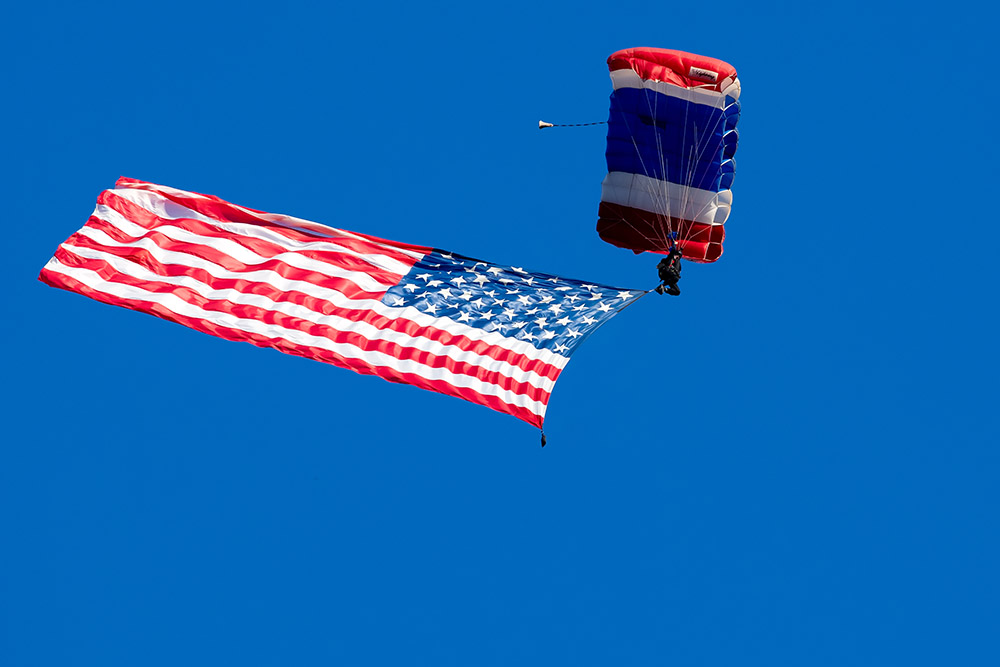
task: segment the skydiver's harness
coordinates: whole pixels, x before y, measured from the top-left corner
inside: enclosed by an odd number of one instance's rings
[[[654,289],[659,295],[664,293],[675,296],[680,295],[680,290],[677,284],[681,277],[681,263],[682,253],[676,241],[677,236],[676,232],[671,232],[671,245],[667,256],[658,263],[657,268],[661,284]]]

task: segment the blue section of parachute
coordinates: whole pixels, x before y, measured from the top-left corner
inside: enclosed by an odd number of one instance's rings
[[[727,106],[723,109],[695,103],[646,89],[620,88],[611,95],[606,157],[609,171],[634,173],[686,186],[718,192],[731,189],[735,171],[734,157],[738,144],[737,124],[740,110],[738,100],[726,97]]]

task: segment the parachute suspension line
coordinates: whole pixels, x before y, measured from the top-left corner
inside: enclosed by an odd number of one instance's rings
[[[693,187],[696,165],[700,163],[707,150],[713,146],[713,140],[721,125],[726,122],[726,107],[717,107],[719,112],[713,125],[698,138],[699,129],[696,124],[694,128],[695,136],[691,151],[693,155],[689,156],[691,167],[687,172],[685,179],[688,186]],[[692,211],[693,217],[697,217],[704,209],[697,211]],[[693,235],[690,229],[685,236],[686,241]],[[721,151],[722,145],[721,138],[715,148]],[[685,209],[688,203],[685,202]]]
[[[720,126],[726,119],[724,107],[719,109],[710,128],[689,127],[690,115],[693,102],[687,101],[683,104],[684,118],[680,150],[675,157],[678,162],[675,166],[681,178],[679,184],[686,186],[680,200],[676,202],[671,196],[667,175],[671,162],[665,151],[664,132],[659,131],[655,121],[658,117],[659,96],[645,95],[645,101],[648,111],[654,120],[652,130],[660,171],[658,179],[651,169],[652,165],[646,165],[639,150],[635,135],[629,130],[640,166],[647,177],[663,182],[648,193],[661,211],[655,214],[655,224],[651,225],[657,238],[644,234],[638,234],[648,241],[655,242],[662,247],[673,247],[678,241],[689,241],[693,236],[694,225],[683,225],[682,220],[694,221],[703,211],[691,209],[694,203],[692,192],[698,172],[697,168],[709,148],[717,147],[713,140]]]
[[[662,186],[654,186],[655,192],[651,192],[654,196],[654,200],[660,210],[666,213],[658,213],[655,228],[661,246],[668,243],[669,233],[671,229],[671,216],[669,194],[665,181],[666,165],[666,159],[664,154],[661,134],[657,130],[658,110],[658,98],[654,98],[654,104],[650,106],[650,96],[647,89],[643,87],[642,91],[651,119],[651,129],[656,145],[656,152],[660,169],[659,179],[656,174],[651,172],[643,165],[646,176],[654,181],[664,182]],[[640,153],[636,146],[637,155]],[[642,163],[641,154],[639,163]]]
[[[681,140],[681,150],[677,157],[680,161],[679,172],[682,176],[682,182],[686,187],[678,204],[680,211],[670,211],[673,201],[666,194],[667,228],[670,232],[670,248],[676,247],[678,241],[690,241],[694,236],[694,222],[701,214],[703,210],[693,210],[693,201],[691,191],[695,184],[697,169],[707,151],[711,148],[721,148],[721,143],[714,141],[720,127],[726,120],[725,108],[719,108],[710,128],[689,127],[690,114],[692,101],[684,101],[684,128]],[[654,130],[661,163],[665,181],[669,160],[663,150],[663,134]],[[686,226],[681,222],[686,220],[692,223]],[[656,96],[654,104],[658,104],[659,98]],[[656,116],[654,108],[651,112]],[[688,137],[689,131],[694,133]],[[664,182],[664,190],[668,187]]]
[[[642,170],[647,177],[652,177],[650,170],[646,165],[632,129],[628,124],[628,119],[627,114],[623,114],[624,121]],[[630,227],[646,240],[653,244],[661,245],[667,240],[662,229],[662,225],[651,225],[657,234],[653,237],[646,235],[629,223]],[[662,196],[660,192],[650,192],[654,197],[658,198]],[[658,218],[663,217],[654,213],[654,218]],[[649,102],[647,97],[647,108],[649,108]]]
[[[718,111],[713,125],[709,128],[703,128],[708,131],[699,132],[699,128],[696,124],[694,128],[694,136],[687,156],[688,168],[683,170],[685,174],[685,185],[693,188],[697,165],[700,164],[707,150],[713,146],[713,139],[720,127],[726,120],[725,107],[716,107]],[[688,144],[686,137],[688,121],[688,112],[691,107],[692,102],[688,101],[685,105],[685,133],[683,143]],[[697,217],[703,210],[690,211],[692,218]],[[689,240],[692,234],[691,227],[684,236],[684,240]],[[686,212],[689,202],[686,195],[684,205]],[[721,149],[721,140],[716,148]],[[698,88],[707,86],[695,86]]]
[[[551,128],[552,127],[580,127],[607,124],[608,121],[601,121],[585,123],[567,124],[554,124],[539,120],[538,125],[539,129]]]
[[[690,201],[690,188],[693,184],[694,180],[694,175],[697,162],[692,155],[684,156],[684,149],[688,144],[687,137],[691,104],[690,100],[685,100],[684,107],[684,128],[681,149],[681,168],[684,175],[684,182],[685,188],[681,203],[683,214],[682,219],[686,219],[690,217],[688,209]],[[687,162],[686,168],[684,162],[686,156]],[[693,147],[688,152],[693,153]],[[693,225],[689,225],[689,233],[692,226]],[[693,140],[697,143],[697,137]]]
[[[667,176],[670,161],[665,150],[664,141],[664,134],[658,124],[660,118],[658,109],[661,96],[650,94],[649,89],[644,89],[644,94],[652,122],[651,128],[656,145],[656,153],[658,160],[659,174],[646,174],[659,184],[658,189],[659,209],[664,212],[660,215],[659,231],[661,246],[672,247],[673,243],[672,239],[676,237],[674,226],[675,213]],[[654,103],[650,107],[650,99]]]
[[[696,124],[691,128],[691,115],[694,102],[685,99],[682,104],[684,120],[680,143],[675,154],[665,151],[669,127],[660,131],[658,111],[660,96],[647,94],[644,87],[644,101],[653,121],[651,129],[657,164],[647,164],[639,148],[635,133],[630,129],[627,114],[623,118],[635,151],[635,155],[644,174],[653,181],[662,181],[657,184],[651,183],[647,193],[658,210],[650,213],[651,219],[647,228],[641,230],[627,220],[620,220],[619,224],[627,225],[637,236],[660,248],[672,248],[695,237],[695,222],[705,211],[704,207],[693,209],[696,205],[693,190],[699,174],[699,165],[709,149],[721,149],[721,143],[715,139],[720,127],[727,121],[726,106],[716,107],[713,120],[706,128]],[[672,195],[671,180],[667,177],[671,164],[679,178],[676,184],[685,186],[677,199]],[[710,83],[702,86],[692,86],[688,89],[711,88]],[[708,242],[709,234],[703,241]]]
[[[672,207],[673,203],[670,193],[669,179],[667,178],[669,162],[664,146],[664,134],[656,131],[657,127],[654,122],[654,133],[656,137],[658,154],[660,155],[660,175],[663,204],[662,208],[666,213],[666,236],[667,245],[672,249],[676,246],[677,232],[674,228],[674,222],[675,216]],[[655,95],[654,100],[653,118],[658,117],[659,95]],[[678,213],[677,219],[680,220],[684,210],[683,205]]]
[[[657,123],[658,118],[659,95],[650,95],[647,89],[643,88],[644,97],[652,122],[651,129],[655,143],[658,160],[659,174],[652,173],[644,164],[636,144],[637,153],[646,176],[660,183],[651,194],[662,213],[656,214],[657,220],[657,240],[661,247],[673,248],[676,244],[680,228],[674,229],[675,217],[678,222],[683,219],[683,214],[686,209],[686,202],[682,201],[680,212],[672,210],[674,203],[670,193],[669,180],[667,176],[670,161],[664,148],[664,132],[660,132]],[[680,166],[684,167],[683,158]]]
[[[726,117],[724,108],[719,108],[714,124],[705,133],[696,123],[693,128],[693,137],[687,140],[689,112],[693,103],[688,100],[684,106],[685,111],[684,130],[682,137],[682,145],[688,149],[681,152],[681,172],[683,176],[683,184],[687,186],[681,204],[683,214],[680,219],[689,220],[693,223],[683,232],[681,240],[688,241],[693,237],[694,221],[703,210],[690,210],[692,203],[690,191],[694,184],[697,168],[706,152],[713,144],[713,140],[721,124],[725,122]]]

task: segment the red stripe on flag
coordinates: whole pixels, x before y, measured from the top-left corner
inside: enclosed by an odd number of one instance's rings
[[[517,267],[504,267],[438,251],[431,260],[428,247],[393,242],[293,218],[244,208],[212,196],[189,193],[130,179],[121,179],[118,190],[101,193],[97,212],[62,246],[40,276],[44,282],[103,302],[143,312],[228,340],[242,341],[462,398],[541,426],[550,392],[579,336],[585,336],[641,293],[527,272]],[[501,285],[518,284],[518,305],[498,298],[484,282],[503,293]],[[457,292],[450,287],[452,267],[470,283]],[[421,279],[415,281],[409,272],[421,260]],[[690,242],[701,241],[702,230],[691,227]],[[394,305],[382,302],[390,288]],[[708,243],[714,241],[715,229],[707,229]]]
[[[326,300],[285,286],[280,288],[260,281],[216,277],[206,270],[175,263],[161,263],[148,249],[131,247],[124,248],[102,244],[78,232],[67,241],[68,245],[102,251],[135,263],[159,275],[173,277],[188,276],[213,289],[234,289],[242,293],[264,296],[274,301],[296,303],[322,315],[334,315],[368,323],[381,329],[387,329],[458,347],[463,350],[493,358],[554,380],[561,369],[547,363],[480,340],[475,340],[437,328],[419,324],[403,317],[393,318],[364,309],[338,307]],[[205,260],[235,273],[269,270],[285,278],[302,281],[326,290],[333,290],[352,300],[370,299],[377,301],[385,294],[363,291],[350,281],[304,271],[278,261],[272,261],[251,265],[244,264],[213,248],[174,240],[153,230],[142,237],[132,237],[103,220],[92,217],[86,227],[100,230],[121,243],[134,242],[144,238],[162,249],[189,255]]]
[[[379,282],[391,285],[397,283],[404,274],[385,270],[352,254],[334,251],[304,250],[245,235],[191,218],[169,219],[161,217],[106,190],[97,201],[119,213],[128,220],[151,231],[156,231],[157,227],[166,226],[174,227],[208,238],[235,242],[266,259],[282,253],[292,253],[328,264],[332,267],[367,273]],[[404,256],[399,261],[409,269],[415,262],[414,258]],[[329,243],[329,239],[307,237],[306,242]],[[379,248],[368,248],[365,252],[370,255],[378,252]]]
[[[334,343],[349,344],[361,350],[379,352],[401,360],[412,360],[430,368],[443,368],[455,374],[465,375],[496,384],[503,390],[526,395],[533,400],[542,400],[544,390],[473,363],[455,360],[446,355],[440,355],[403,344],[407,342],[427,340],[424,336],[399,335],[404,341],[370,339],[358,332],[339,330],[331,326],[260,306],[237,303],[227,299],[214,299],[204,296],[194,289],[170,283],[141,279],[124,273],[104,260],[84,258],[72,253],[70,249],[60,247],[55,256],[65,266],[97,272],[106,282],[124,285],[159,294],[170,294],[191,305],[204,310],[275,325],[290,330],[328,339]],[[394,334],[400,333],[389,329],[379,329]],[[366,311],[347,311],[356,314]]]
[[[388,366],[377,365],[361,360],[344,356],[323,348],[298,344],[281,337],[274,337],[225,326],[204,319],[185,316],[177,313],[159,303],[135,299],[123,299],[92,288],[70,276],[43,269],[39,279],[51,286],[79,293],[99,301],[155,315],[193,329],[228,340],[246,342],[262,347],[269,347],[288,353],[309,358],[353,370],[360,373],[375,375],[390,381],[414,385],[437,392],[452,395],[514,416],[538,427],[542,425],[543,418],[522,407],[508,403],[496,396],[483,394],[472,389],[453,385],[443,380],[433,380]],[[547,405],[548,393],[541,392],[536,400]]]
[[[402,250],[422,254],[432,251],[430,247],[391,241],[370,235],[354,232],[349,232],[302,220],[292,219],[287,216],[279,216],[289,220],[288,224],[303,223],[311,226],[316,230],[314,235],[304,233],[272,221],[273,214],[232,204],[215,196],[196,193],[186,193],[125,177],[120,177],[117,182],[116,186],[154,192],[176,203],[187,207],[205,216],[221,221],[247,222],[272,228],[296,240],[323,240],[328,232],[343,234],[337,240],[360,252],[372,252],[372,243],[381,246],[380,251],[400,261],[413,261],[411,256],[398,252]]]

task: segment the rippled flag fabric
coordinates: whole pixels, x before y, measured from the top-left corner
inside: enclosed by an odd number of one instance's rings
[[[39,275],[42,282],[101,301],[151,314],[226,339],[252,343],[475,402],[541,427],[553,385],[576,347],[606,321],[645,292],[583,282],[482,261],[426,247],[384,240],[287,216],[242,207],[213,197],[122,177],[113,189],[102,192],[87,224],[61,245]]]

